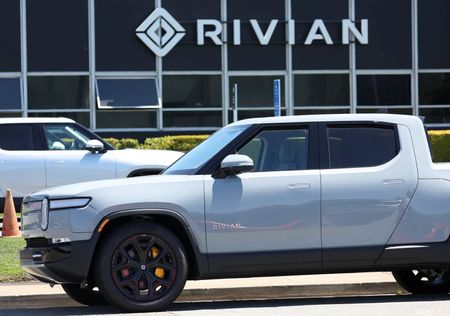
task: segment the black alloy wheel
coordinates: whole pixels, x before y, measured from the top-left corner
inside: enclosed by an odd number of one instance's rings
[[[96,275],[100,290],[108,302],[124,310],[137,312],[158,310],[168,305],[176,299],[183,289],[187,276],[187,261],[183,246],[174,234],[163,226],[149,222],[133,223],[122,226],[110,234],[103,244],[96,262]]]
[[[392,272],[395,279],[399,285],[409,292],[413,294],[448,294],[450,291],[450,272],[448,268],[444,268],[440,269],[426,269],[412,270],[394,271]]]

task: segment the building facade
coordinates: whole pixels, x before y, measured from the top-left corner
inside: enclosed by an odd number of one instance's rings
[[[273,81],[279,79],[281,83],[281,115],[294,115],[324,113],[360,113],[383,112],[425,116],[428,126],[434,128],[450,128],[450,43],[447,39],[450,32],[450,1],[446,0],[112,0],[1,0],[0,5],[0,117],[66,116],[73,119],[99,133],[113,136],[150,135],[193,132],[210,132],[237,119],[273,115]]]

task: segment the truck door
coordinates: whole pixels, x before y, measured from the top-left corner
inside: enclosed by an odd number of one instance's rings
[[[334,124],[322,123],[320,127],[322,203],[321,209],[322,224],[323,263],[325,268],[354,267],[372,264],[380,254],[407,207],[417,185],[418,175],[410,133],[407,127],[380,123],[354,123]]]
[[[205,206],[208,254],[211,273],[256,272],[267,272],[290,268],[292,270],[320,266],[321,257],[320,224],[320,179],[315,150],[317,146],[317,138],[312,130],[307,126],[302,126],[270,128],[262,130],[241,148],[237,148],[236,153],[249,155],[254,160],[254,171],[222,179],[205,176]]]

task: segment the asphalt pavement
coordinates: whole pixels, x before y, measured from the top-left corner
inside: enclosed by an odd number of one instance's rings
[[[200,302],[254,300],[264,300],[298,298],[362,296],[379,295],[393,295],[405,293],[395,282],[390,272],[376,272],[373,273],[331,274],[315,275],[250,278],[188,281],[182,294],[176,302]],[[66,295],[60,286],[56,285],[53,288],[46,284],[38,282],[30,282],[26,283],[12,283],[0,284],[0,309],[16,309],[81,306]]]

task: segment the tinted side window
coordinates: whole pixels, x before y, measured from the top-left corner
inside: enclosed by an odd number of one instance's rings
[[[34,145],[32,129],[32,125],[19,124],[15,125],[11,124],[7,124],[3,125],[0,125],[0,148],[6,150],[34,150]]]
[[[388,125],[359,125],[327,125],[327,131],[329,158],[329,164],[330,168],[344,168],[367,167],[381,165],[393,159],[398,154],[398,143],[395,128]]]
[[[247,155],[254,160],[254,172],[275,171],[302,170],[308,168],[308,129],[273,130],[265,130],[260,133],[240,149],[238,153]]]

